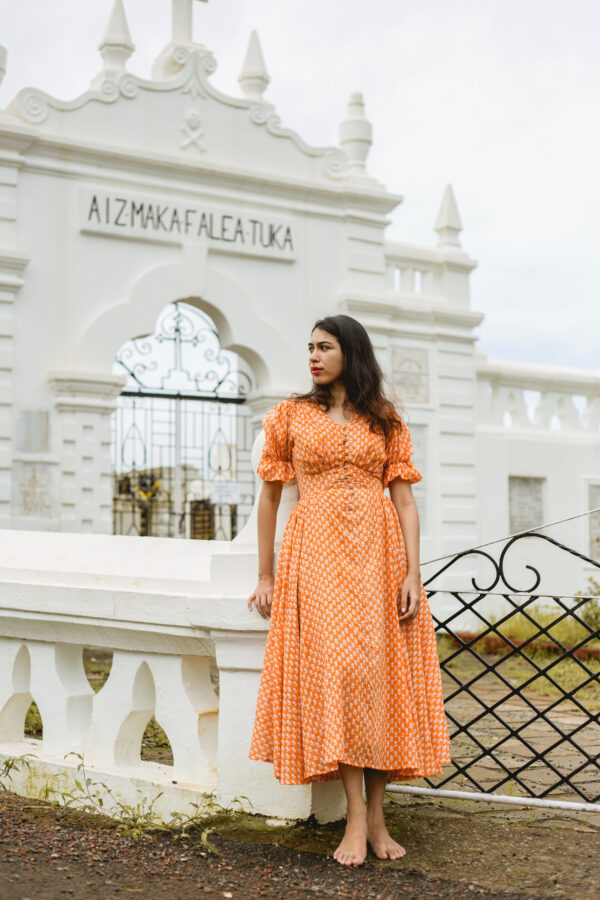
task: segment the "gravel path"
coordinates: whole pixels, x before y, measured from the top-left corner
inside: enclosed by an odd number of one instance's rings
[[[345,869],[330,857],[342,834],[342,823],[324,826],[309,822],[282,829],[257,829],[221,815],[208,822],[210,848],[202,843],[200,830],[193,831],[189,839],[174,841],[170,834],[158,833],[138,840],[118,834],[109,820],[4,793],[0,795],[0,900],[42,900],[72,896],[85,900],[94,900],[139,893],[150,899],[170,895],[178,900],[209,895],[220,898],[286,898],[344,897],[371,900],[492,897],[507,900],[561,897],[593,898],[600,879],[599,830],[588,824],[583,838],[579,822],[571,820],[566,828],[549,827],[541,820],[523,822],[515,818],[509,827],[482,815],[453,814],[448,806],[436,810],[415,801],[387,804],[386,813],[390,830],[408,849],[402,861],[380,861],[370,854],[364,866]],[[568,877],[576,868],[580,877],[577,884]]]

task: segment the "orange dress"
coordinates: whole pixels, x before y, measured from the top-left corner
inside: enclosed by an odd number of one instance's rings
[[[384,489],[396,476],[413,483],[423,478],[410,460],[413,449],[407,424],[395,432],[386,455],[384,435],[371,433],[367,419],[359,412],[344,424],[336,423],[314,403],[289,399],[277,403],[263,418],[265,439],[257,472],[264,481],[298,479],[299,497],[284,530],[275,577],[271,613],[249,754],[249,759],[273,762],[275,777],[283,784],[302,784],[341,778],[337,761],[389,771],[389,780],[407,780],[440,773],[442,764],[451,762],[449,736],[443,701],[441,675],[432,617],[422,581],[419,611],[413,619],[399,623],[397,599],[407,571],[405,546],[396,509]]]

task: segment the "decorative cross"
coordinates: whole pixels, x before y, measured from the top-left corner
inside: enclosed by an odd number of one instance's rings
[[[192,8],[193,0],[172,0],[172,40],[175,42],[183,42],[188,43],[192,42],[192,18],[193,20]],[[208,0],[202,0],[202,2],[208,2]]]

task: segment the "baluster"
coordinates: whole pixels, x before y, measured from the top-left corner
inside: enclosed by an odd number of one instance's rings
[[[22,741],[24,737],[24,724],[27,711],[31,703],[32,697],[29,689],[30,681],[30,654],[22,639],[0,638],[0,743],[10,743]]]

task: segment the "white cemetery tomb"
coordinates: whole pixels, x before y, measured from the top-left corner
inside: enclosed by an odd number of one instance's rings
[[[162,810],[185,809],[205,790],[232,808],[240,794],[247,810],[276,816],[337,818],[344,798],[339,782],[282,788],[272,776],[272,767],[246,758],[268,623],[246,607],[257,572],[255,507],[263,414],[279,400],[310,385],[306,346],[314,320],[341,311],[359,318],[371,335],[392,396],[401,401],[424,480],[413,487],[420,514],[422,562],[600,506],[600,373],[487,358],[475,345],[483,315],[470,307],[469,277],[476,264],[461,245],[461,221],[451,186],[442,196],[431,247],[387,241],[386,224],[403,197],[388,190],[367,167],[372,131],[361,93],[354,92],[341,118],[339,146],[313,147],[285,124],[269,100],[269,76],[256,32],[251,34],[235,97],[220,92],[211,50],[191,39],[192,0],[173,0],[173,30],[146,79],[128,68],[134,45],[122,0],[115,0],[101,41],[99,71],[84,95],[62,102],[35,85],[2,102],[0,132],[0,759],[28,752],[37,754],[31,770],[16,777],[16,789],[34,796],[49,775],[67,785],[76,767],[64,754],[82,752],[91,773],[129,801],[161,789]],[[592,558],[599,555],[600,521],[597,514],[566,523],[557,538]],[[173,749],[173,766],[140,761],[141,734],[154,714]],[[594,570],[576,558],[552,566],[548,556],[549,590],[573,594]],[[95,695],[82,668],[83,647],[110,648],[114,660],[107,684]],[[449,571],[440,587],[465,586],[486,567],[471,556]],[[34,698],[43,720],[43,742],[23,738],[24,716]],[[284,485],[275,549],[297,497],[296,483]],[[524,551],[514,550],[515,583],[527,588]],[[0,54],[0,75],[25,45]],[[437,611],[450,611],[457,601],[440,592]]]

